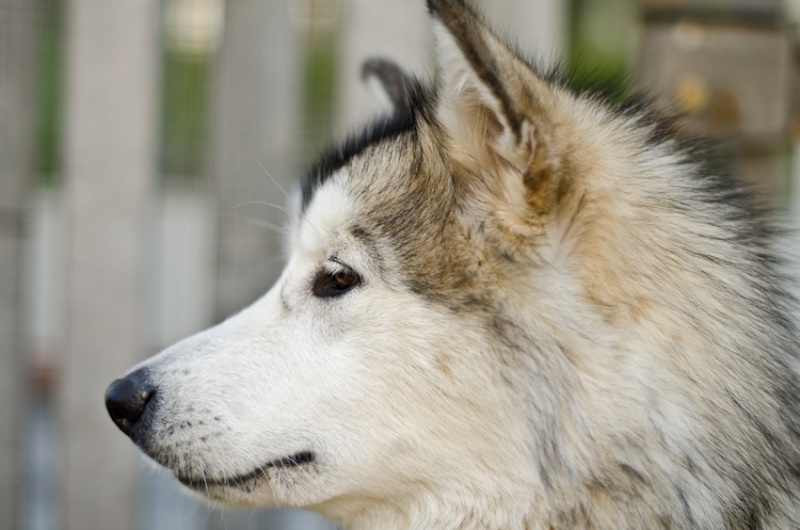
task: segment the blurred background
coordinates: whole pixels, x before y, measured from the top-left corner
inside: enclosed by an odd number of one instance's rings
[[[390,58],[424,78],[432,77],[429,26],[420,0],[0,0],[0,529],[52,530],[229,529],[332,529],[336,526],[310,513],[288,510],[214,510],[187,496],[168,474],[149,464],[109,420],[102,400],[107,383],[136,363],[182,337],[209,326],[254,300],[272,284],[282,266],[280,228],[286,223],[284,190],[292,187],[315,152],[334,135],[349,131],[377,111],[358,78],[361,61],[376,54]],[[800,209],[800,182],[799,57],[794,23],[800,18],[800,0],[488,0],[478,3],[498,29],[516,39],[539,62],[563,61],[579,85],[603,90],[617,100],[642,87],[659,95],[658,104],[680,112],[689,130],[704,131],[720,140],[713,153],[727,157],[795,227]]]

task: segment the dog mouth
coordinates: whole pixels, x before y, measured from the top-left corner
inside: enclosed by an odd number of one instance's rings
[[[184,485],[195,490],[206,490],[211,487],[228,487],[240,489],[251,489],[254,482],[269,480],[269,470],[285,470],[297,468],[311,464],[317,459],[312,451],[302,451],[292,455],[273,460],[247,473],[216,478],[204,476],[185,476],[176,471],[176,478]]]

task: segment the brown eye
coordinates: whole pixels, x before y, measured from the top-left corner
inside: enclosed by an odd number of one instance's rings
[[[361,278],[353,270],[348,269],[334,272],[323,270],[318,273],[314,281],[312,289],[314,296],[321,298],[335,297],[343,294],[361,283]]]

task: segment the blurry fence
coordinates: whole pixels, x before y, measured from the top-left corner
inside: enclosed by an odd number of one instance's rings
[[[0,0],[0,405],[0,528],[51,529],[330,529],[334,526],[315,515],[285,510],[254,512],[210,509],[186,496],[168,473],[151,468],[109,420],[101,402],[105,385],[127,368],[178,339],[224,318],[262,294],[281,270],[281,240],[276,230],[285,224],[283,190],[290,190],[311,155],[334,133],[350,130],[372,112],[371,102],[356,75],[363,59],[378,53],[395,59],[408,69],[429,77],[429,31],[422,0]],[[546,60],[558,57],[566,46],[567,27],[590,34],[597,20],[620,22],[605,11],[630,12],[633,0],[495,0],[479,3],[497,25]],[[607,39],[624,33],[602,26],[598,34]]]
[[[17,489],[22,477],[18,455],[22,443],[21,434],[27,388],[20,377],[23,365],[23,324],[21,312],[23,267],[22,257],[25,241],[25,219],[28,191],[31,185],[35,121],[33,112],[19,112],[19,109],[34,109],[37,82],[35,67],[39,33],[39,11],[35,2],[24,0],[3,0],[0,4],[0,78],[0,368],[0,528],[14,528],[18,521],[16,514]]]

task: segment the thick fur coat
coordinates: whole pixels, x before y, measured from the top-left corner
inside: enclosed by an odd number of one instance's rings
[[[359,135],[332,150],[313,167],[297,196],[285,273],[264,297],[230,320],[173,346],[112,384],[106,398],[113,419],[144,451],[197,493],[218,502],[251,506],[288,505],[317,510],[352,530],[455,529],[786,529],[799,527],[800,413],[798,406],[798,333],[770,245],[770,226],[735,182],[709,173],[671,134],[668,123],[635,103],[614,107],[538,72],[491,32],[472,9],[459,0],[428,0],[435,36],[438,71],[435,85],[428,89],[387,63],[372,62],[367,69],[381,81],[395,109]]]

